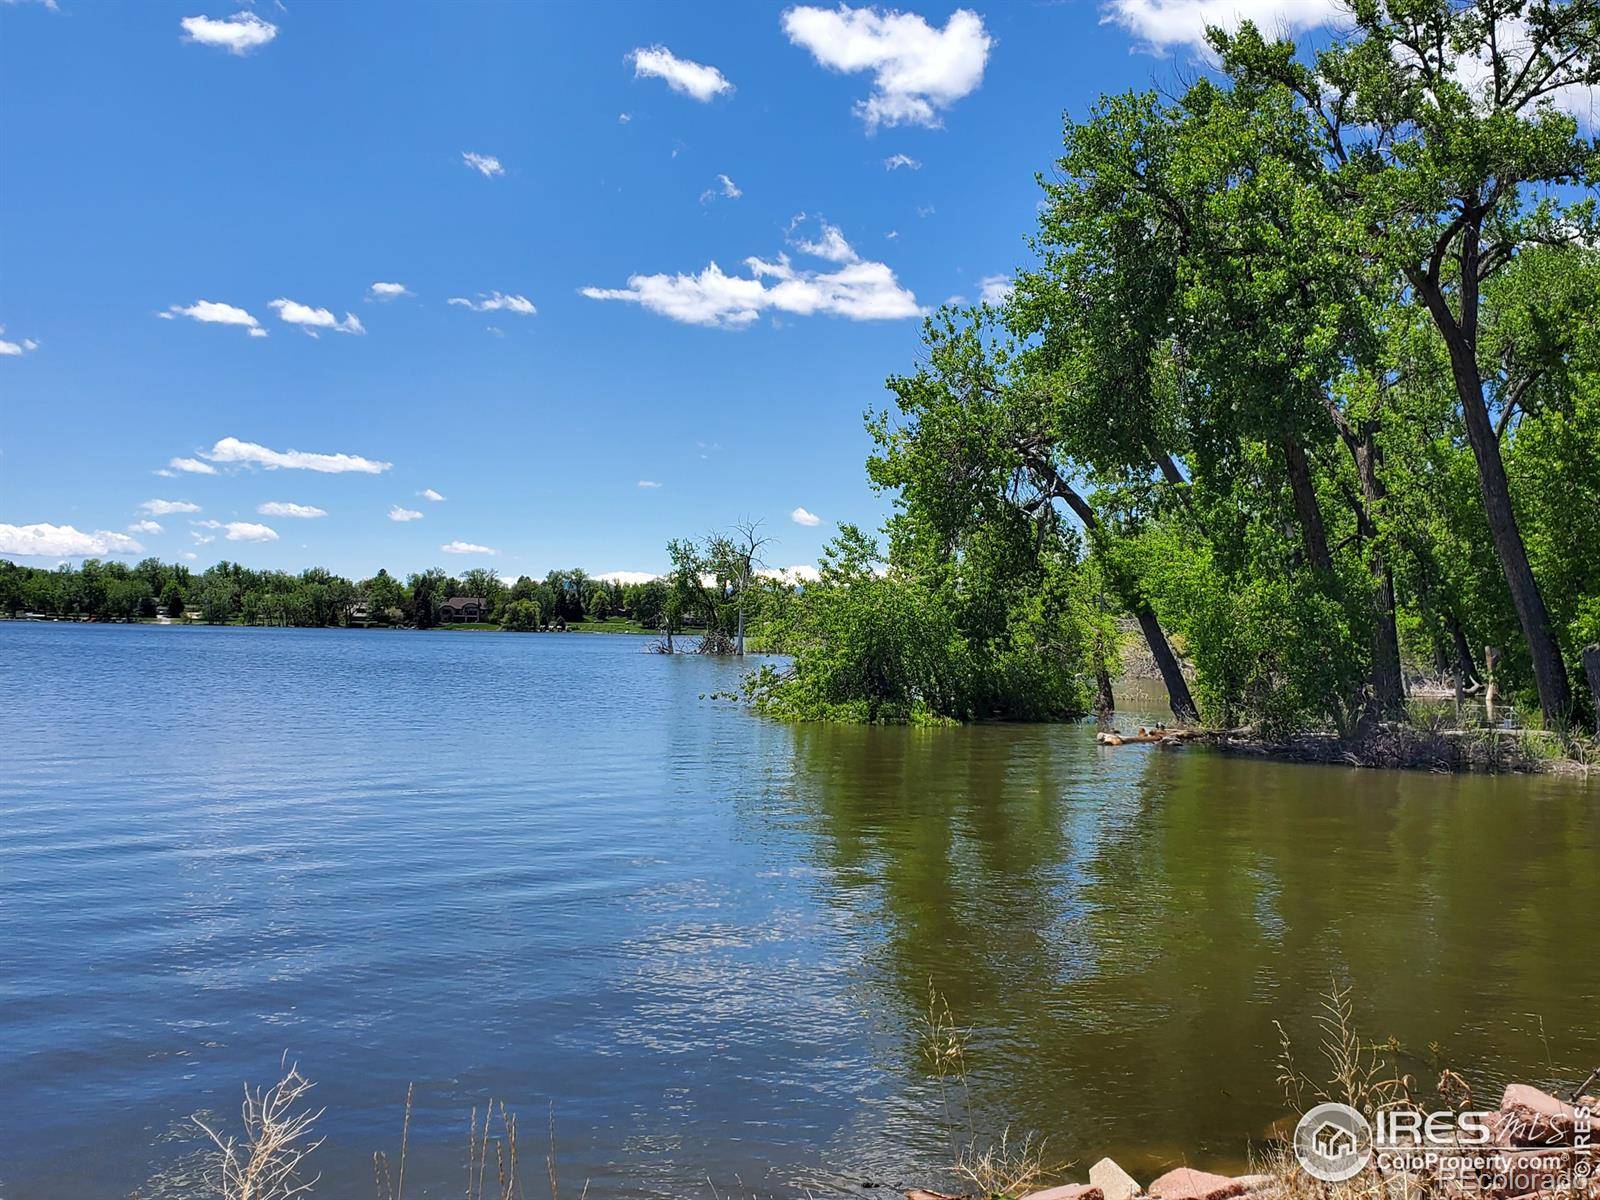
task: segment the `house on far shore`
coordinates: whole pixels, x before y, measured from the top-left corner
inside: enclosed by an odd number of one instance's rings
[[[476,622],[487,620],[488,608],[483,599],[478,597],[451,597],[442,604],[440,612],[440,620],[445,623]]]

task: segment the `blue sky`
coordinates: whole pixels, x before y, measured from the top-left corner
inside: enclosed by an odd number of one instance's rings
[[[1248,14],[1300,26],[1326,18],[1332,0],[1112,0],[866,9],[763,4],[313,3],[44,3],[0,1],[0,554],[39,565],[94,552],[294,569],[317,564],[355,575],[488,565],[509,576],[580,564],[591,572],[659,570],[666,538],[763,518],[775,566],[811,563],[839,520],[877,526],[888,507],[865,483],[862,411],[885,405],[884,376],[915,364],[921,311],[998,285],[1024,261],[1041,172],[1058,152],[1062,112],[1082,115],[1099,92],[1170,82],[1196,65],[1192,41],[1203,20]]]

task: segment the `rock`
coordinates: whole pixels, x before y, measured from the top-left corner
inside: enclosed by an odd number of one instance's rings
[[[912,1188],[906,1191],[907,1200],[966,1200],[966,1198],[929,1190]]]
[[[1023,1200],[1105,1200],[1104,1194],[1100,1188],[1092,1184],[1067,1184],[1033,1192],[1023,1198]]]
[[[1275,1186],[1275,1181],[1272,1176],[1260,1173],[1234,1177],[1233,1181],[1242,1186],[1246,1193],[1254,1193]]]
[[[1156,1200],[1223,1200],[1243,1194],[1246,1188],[1240,1181],[1228,1177],[1183,1167],[1167,1172],[1149,1185],[1149,1194]]]
[[[1103,1158],[1092,1166],[1089,1173],[1091,1185],[1101,1191],[1104,1200],[1131,1200],[1141,1192],[1138,1182],[1110,1158]]]
[[[1519,1146],[1571,1145],[1577,1122],[1577,1109],[1572,1105],[1529,1085],[1514,1083],[1507,1086],[1501,1100],[1499,1117],[1491,1122],[1492,1133],[1497,1144]]]

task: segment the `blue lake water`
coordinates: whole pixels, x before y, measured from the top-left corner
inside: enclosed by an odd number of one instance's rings
[[[1332,977],[1351,984],[1365,1030],[1402,1037],[1419,1081],[1433,1083],[1432,1041],[1448,1062],[1491,1090],[1512,1075],[1553,1083],[1600,1064],[1600,964],[1591,947],[1600,894],[1600,791],[1548,778],[1470,779],[1282,765],[1146,748],[1099,749],[1088,726],[891,730],[776,725],[712,694],[737,687],[740,664],[645,654],[646,640],[625,636],[3,624],[0,641],[0,1198],[192,1195],[203,1148],[190,1114],[235,1123],[242,1084],[271,1082],[285,1053],[319,1084],[322,1195],[371,1196],[372,1152],[397,1150],[406,1087],[416,1084],[407,1195],[459,1194],[470,1111],[495,1097],[520,1113],[528,1184],[543,1180],[545,1123],[553,1110],[562,1187],[610,1196],[792,1195],[935,1180],[957,1140],[1034,1129],[1080,1165],[1109,1152],[1136,1168],[1236,1163],[1285,1107],[1274,1085],[1278,1019],[1312,1051],[1314,1012]],[[944,1096],[918,1045],[931,983],[968,1034],[968,1087]]]

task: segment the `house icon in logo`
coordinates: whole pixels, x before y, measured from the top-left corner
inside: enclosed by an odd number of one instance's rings
[[[1351,1178],[1366,1167],[1372,1156],[1372,1138],[1370,1125],[1361,1113],[1346,1104],[1324,1103],[1307,1112],[1297,1125],[1293,1140],[1295,1154],[1302,1168],[1314,1178],[1324,1182],[1340,1182]]]
[[[1314,1131],[1311,1141],[1316,1152],[1331,1162],[1358,1153],[1358,1142],[1352,1130],[1332,1120],[1327,1120]]]

